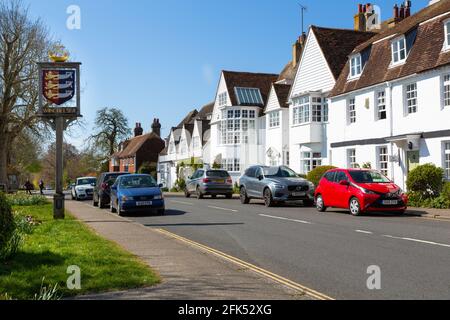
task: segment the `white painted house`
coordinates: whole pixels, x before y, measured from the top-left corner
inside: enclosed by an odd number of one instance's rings
[[[272,83],[278,80],[278,75],[269,74],[223,71],[219,82],[211,122],[211,144],[210,163],[219,165],[230,173],[235,182],[247,167],[257,164],[265,164],[265,119],[262,115]]]
[[[348,61],[331,94],[328,135],[332,164],[341,167],[357,167],[367,163],[384,173],[404,188],[409,171],[420,164],[432,163],[445,169],[446,177],[450,180],[450,1],[441,0],[430,5],[416,14],[401,21],[394,21],[391,26],[366,42],[358,46],[350,55]]]
[[[327,152],[327,144],[328,104],[327,97],[334,86],[347,60],[348,56],[357,45],[365,41],[375,34],[371,33],[349,30],[324,28],[312,26],[309,31],[289,97],[288,122],[284,122],[289,133],[290,168],[302,174],[306,174],[316,167],[329,163],[329,156]]]

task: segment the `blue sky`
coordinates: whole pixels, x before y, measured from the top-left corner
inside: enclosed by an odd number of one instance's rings
[[[72,61],[82,61],[82,112],[87,127],[75,130],[68,140],[79,147],[83,147],[83,141],[91,132],[96,110],[105,107],[117,107],[123,110],[133,127],[135,122],[140,122],[148,132],[153,118],[159,117],[163,126],[163,135],[181,120],[187,112],[213,100],[221,69],[242,71],[279,73],[287,62],[291,59],[292,45],[301,32],[300,11],[299,2],[308,8],[305,18],[306,27],[312,24],[322,26],[351,29],[359,0],[330,1],[326,0],[130,0],[23,0],[33,17],[41,17],[49,28],[53,37],[62,41],[72,53]],[[70,30],[66,28],[67,15],[66,10],[69,5],[78,5],[81,10],[81,30]],[[403,1],[380,0],[375,3],[381,7],[383,20],[392,17],[392,6]],[[426,6],[429,0],[413,0],[413,13]]]

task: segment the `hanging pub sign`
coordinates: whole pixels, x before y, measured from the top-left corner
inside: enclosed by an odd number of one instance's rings
[[[60,117],[73,118],[80,117],[80,67],[81,63],[73,62],[66,62],[68,58],[68,54],[64,50],[62,46],[58,46],[54,52],[49,53],[50,59],[54,62],[48,62],[38,63],[39,69],[39,88],[40,92],[39,99],[39,115],[43,117]]]

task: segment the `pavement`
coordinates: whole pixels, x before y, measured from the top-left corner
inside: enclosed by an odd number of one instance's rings
[[[260,271],[240,260],[228,258],[220,253],[214,253],[208,248],[201,248],[196,245],[177,238],[160,230],[149,228],[129,220],[91,206],[89,202],[82,202],[66,201],[66,209],[100,235],[118,244],[126,250],[137,256],[160,274],[162,278],[162,284],[153,287],[100,294],[81,296],[76,299],[89,300],[114,300],[118,299],[147,300],[203,300],[207,299],[222,300],[309,300],[314,298],[288,281],[284,284],[282,280]],[[168,210],[166,219],[177,216],[180,212],[173,210]]]

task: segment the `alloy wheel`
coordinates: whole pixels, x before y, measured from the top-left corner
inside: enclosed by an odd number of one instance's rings
[[[350,202],[350,211],[352,215],[356,216],[360,215],[361,211],[360,204],[357,198],[352,198]]]

